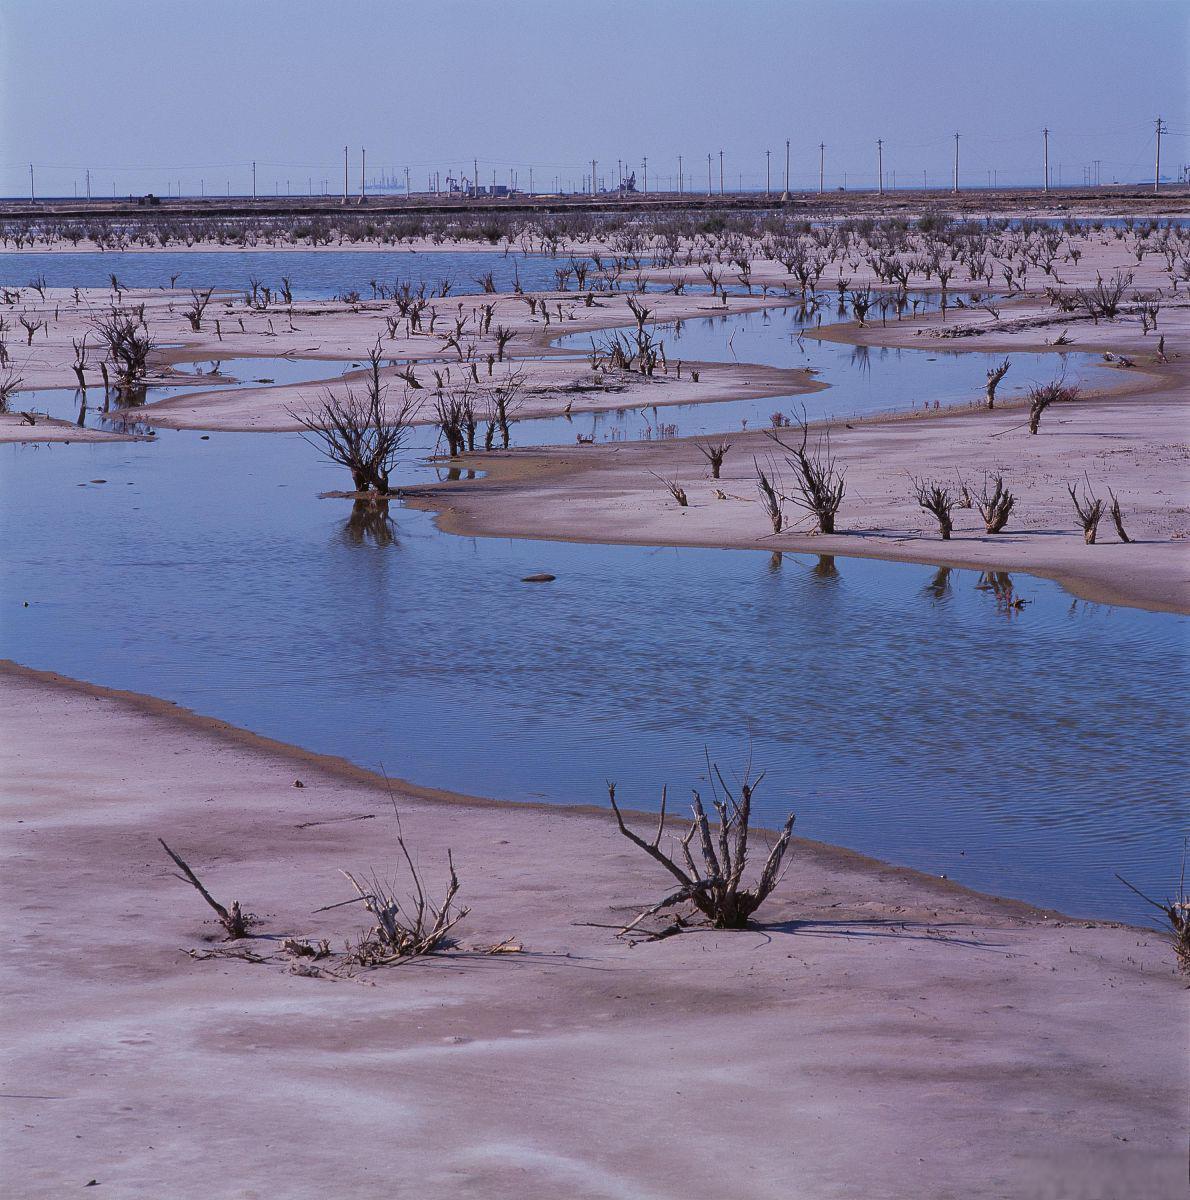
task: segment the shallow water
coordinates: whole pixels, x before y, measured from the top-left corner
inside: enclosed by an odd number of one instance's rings
[[[0,447],[4,569],[0,587],[0,655],[95,682],[162,696],[263,733],[435,786],[505,798],[600,804],[609,773],[630,805],[652,807],[664,782],[679,797],[698,780],[703,744],[728,768],[748,754],[768,771],[761,809],[769,823],[796,807],[800,832],[998,892],[1093,916],[1140,915],[1113,870],[1160,892],[1175,868],[1184,817],[1185,624],[1177,617],[1075,602],[1056,585],[1021,577],[1011,583],[1029,603],[1019,611],[1003,604],[1004,580],[916,566],[808,556],[467,539],[436,533],[428,516],[395,508],[391,528],[352,531],[349,502],[315,499],[341,477],[296,435],[211,435],[172,432],[152,444]],[[560,578],[548,587],[520,583],[521,576],[546,569]]]
[[[862,560],[458,538],[437,533],[429,516],[394,507],[391,523],[353,519],[349,502],[315,499],[344,478],[297,435],[210,435],[164,430],[154,443],[0,446],[0,655],[102,684],[159,695],[280,739],[349,758],[425,784],[504,798],[599,804],[609,772],[629,805],[652,807],[664,782],[677,797],[698,780],[704,744],[727,769],[747,755],[770,772],[759,801],[769,824],[796,807],[800,832],[995,891],[1094,916],[1147,916],[1111,873],[1163,894],[1175,871],[1184,821],[1185,622],[1181,618],[1082,603],[1047,582]],[[862,412],[979,397],[988,355],[854,350],[798,337],[798,314],[777,310],[665,330],[684,357],[817,366],[832,389],[804,398],[810,414]],[[644,423],[675,422],[682,434],[754,425],[796,401],[775,399],[521,422],[513,442],[572,441],[575,427],[639,436]],[[333,377],[350,364],[296,360],[240,360],[221,369],[247,380]],[[1054,374],[1054,357],[1017,355],[1003,394]],[[441,476],[417,457],[433,440],[420,429],[400,474],[409,483]],[[1103,368],[1070,354],[1069,374],[1091,383]],[[31,395],[70,409],[76,398],[66,390]],[[519,582],[540,569],[560,577],[544,588]],[[1029,602],[1022,610],[1005,603],[1007,590]]]
[[[428,289],[436,289],[443,279],[451,279],[456,295],[481,291],[479,280],[490,272],[499,291],[511,291],[518,276],[526,292],[556,289],[555,271],[568,265],[571,255],[554,257],[485,251],[327,250],[315,252],[299,250],[220,251],[0,252],[0,285],[23,288],[39,277],[50,287],[108,287],[113,273],[126,288],[209,288],[246,291],[252,278],[278,291],[283,277],[290,278],[295,300],[327,299],[354,290],[364,298],[372,298],[372,281],[390,286],[396,281],[409,281],[415,290],[423,281]]]

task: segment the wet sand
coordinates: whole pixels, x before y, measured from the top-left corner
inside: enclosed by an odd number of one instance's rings
[[[156,836],[183,852],[218,898],[238,898],[262,919],[252,949],[270,955],[285,934],[342,940],[365,927],[355,906],[312,913],[348,896],[338,869],[394,866],[394,825],[383,781],[356,767],[267,741],[159,702],[6,668],[1,693],[6,923],[5,1165],[6,1185],[21,1197],[58,1197],[93,1180],[112,1197],[392,1197],[681,1197],[722,1193],[745,1197],[869,1198],[1182,1196],[1184,1187],[1184,989],[1161,938],[1131,928],[1062,918],[814,843],[799,842],[761,929],[739,933],[694,932],[630,948],[611,929],[665,890],[658,868],[616,834],[606,812],[485,803],[396,786],[405,833],[435,883],[449,845],[472,913],[458,931],[464,948],[517,939],[525,952],[494,957],[465,951],[340,982],[291,974],[283,956],[262,964],[187,956],[214,947],[215,928],[196,893],[171,875]]]

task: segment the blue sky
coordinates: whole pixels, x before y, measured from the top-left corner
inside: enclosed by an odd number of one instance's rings
[[[1169,122],[1162,157],[1171,172],[1190,160],[1190,4],[1183,0],[463,0],[380,3],[356,0],[0,0],[0,193],[27,195],[32,160],[39,193],[71,195],[90,167],[94,194],[139,191],[247,192],[255,158],[260,192],[342,186],[342,147],[350,144],[352,187],[358,184],[360,146],[367,147],[369,172],[409,166],[414,187],[479,157],[481,183],[517,172],[521,186],[581,178],[593,157],[614,182],[617,159],[648,160],[651,184],[674,176],[679,153],[695,186],[706,187],[706,154],[724,150],[727,185],[763,186],[766,147],[779,183],[786,139],[791,139],[795,187],[816,184],[819,141],[826,142],[827,186],[866,186],[875,180],[877,138],[883,138],[886,183],[948,179],[955,131],[960,131],[963,181],[1040,182],[1042,126],[1050,127],[1052,181],[1081,182],[1083,167],[1098,158],[1103,181],[1151,177],[1156,114]]]

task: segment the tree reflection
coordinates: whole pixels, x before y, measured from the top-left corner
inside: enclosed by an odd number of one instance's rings
[[[345,524],[344,530],[347,540],[354,545],[371,544],[378,547],[385,547],[399,544],[394,523],[390,515],[388,501],[376,499],[356,499],[353,503],[351,515]]]
[[[931,580],[926,584],[923,591],[933,599],[939,601],[948,596],[951,590],[951,568],[943,566],[938,568]]]

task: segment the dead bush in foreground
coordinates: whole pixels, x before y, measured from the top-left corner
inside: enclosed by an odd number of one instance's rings
[[[177,877],[187,882],[197,890],[208,905],[213,909],[225,931],[228,940],[235,940],[248,936],[248,920],[243,914],[238,900],[233,901],[229,909],[225,907],[213,898],[187,863],[159,837],[160,844],[182,873]]]
[[[680,507],[688,507],[688,496],[684,488],[677,481],[649,472],[662,483]]]
[[[1052,403],[1077,401],[1080,389],[1076,386],[1066,386],[1060,380],[1030,390],[1027,397],[1029,405],[1028,427],[1030,434],[1037,434],[1042,414]]]
[[[986,532],[991,535],[1001,532],[1006,525],[1015,503],[1015,496],[1004,485],[1003,476],[999,474],[992,476],[993,486],[989,492],[988,477],[985,473],[982,491],[976,502],[980,514],[984,521]]]
[[[1124,529],[1122,513],[1119,502],[1113,491],[1108,488],[1112,503],[1109,511],[1121,543],[1130,544],[1131,539]]]
[[[1087,545],[1095,545],[1098,525],[1102,517],[1105,505],[1103,500],[1095,496],[1087,478],[1080,497],[1078,483],[1073,485],[1067,484],[1067,490],[1073,503],[1078,524],[1084,533],[1084,540]]]
[[[397,842],[412,880],[412,893],[403,906],[397,897],[395,887],[372,872],[362,881],[346,870],[342,872],[376,922],[373,928],[359,940],[349,955],[350,959],[362,966],[386,965],[400,960],[432,954],[451,945],[450,932],[470,911],[468,907],[455,908],[454,903],[459,887],[451,853],[446,851],[449,876],[445,897],[438,904],[428,898],[422,876],[414,862],[402,835],[398,833]]]
[[[1184,848],[1181,874],[1176,894],[1164,903],[1153,899],[1117,873],[1116,878],[1149,904],[1164,914],[1168,926],[1163,931],[1173,946],[1176,961],[1179,971],[1190,974],[1190,898],[1185,889],[1185,852]]]
[[[917,502],[922,509],[932,514],[938,522],[942,540],[950,540],[952,532],[952,524],[951,511],[956,502],[955,498],[947,487],[936,482],[911,477],[911,482]]]
[[[784,523],[784,514],[780,484],[775,464],[770,461],[762,469],[754,456],[754,467],[757,477],[757,484],[762,504],[770,520],[774,534],[781,533]]]
[[[821,533],[832,535],[835,531],[835,519],[845,492],[845,472],[836,465],[831,449],[829,430],[825,431],[812,449],[808,448],[808,422],[804,412],[796,421],[801,433],[800,445],[792,445],[783,441],[774,430],[765,430],[765,434],[787,453],[786,461],[793,471],[800,495],[787,498],[815,516]]]
[[[678,843],[683,863],[659,847],[666,821],[666,790],[662,792],[661,807],[654,836],[648,842],[627,826],[616,800],[615,783],[608,782],[609,799],[620,833],[661,865],[679,883],[679,889],[650,907],[619,931],[622,935],[662,909],[691,901],[715,929],[744,929],[755,911],[771,893],[781,877],[781,864],[791,838],[795,817],[791,812],[768,854],[756,884],[749,889],[741,886],[748,856],[752,799],[764,776],[763,771],[753,783],[746,769],[737,800],[716,766],[708,763],[708,775],[714,795],[713,804],[719,818],[717,837],[713,833],[698,790],[693,791],[691,826]],[[690,845],[697,837],[703,865],[696,864]]]

